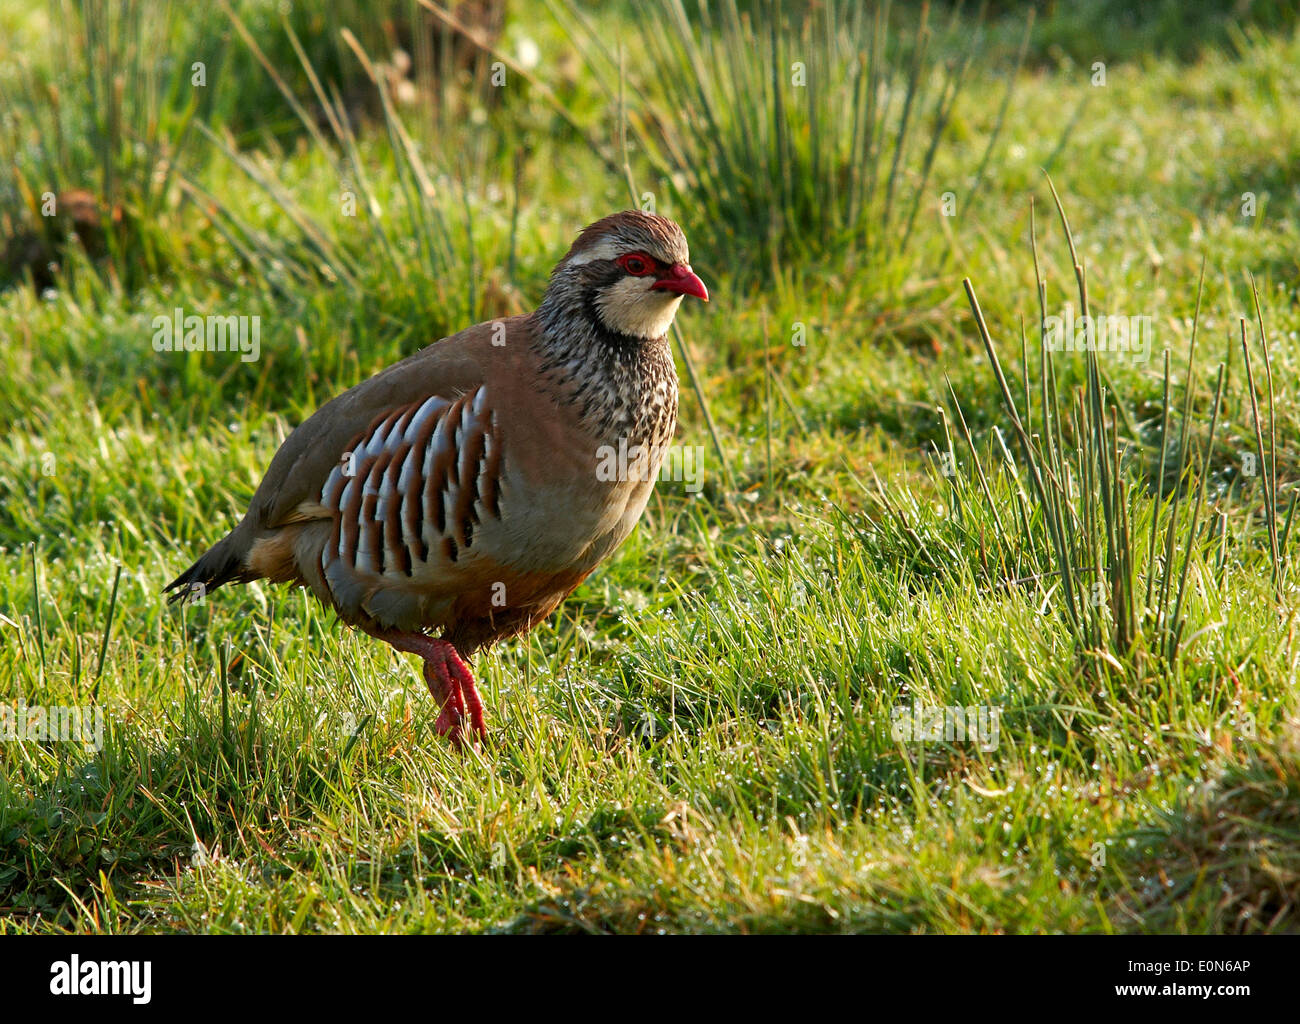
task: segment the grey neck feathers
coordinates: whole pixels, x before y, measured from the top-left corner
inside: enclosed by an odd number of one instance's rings
[[[539,329],[533,345],[539,357],[539,373],[560,401],[577,409],[581,420],[599,444],[617,445],[624,437],[629,445],[667,446],[675,429],[678,400],[677,377],[667,337],[649,340],[609,330],[596,311],[590,289],[567,286],[577,282],[554,281],[535,315]]]

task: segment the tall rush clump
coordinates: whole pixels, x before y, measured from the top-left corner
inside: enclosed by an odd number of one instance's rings
[[[1205,505],[1208,463],[1223,398],[1225,371],[1222,362],[1217,371],[1209,425],[1201,452],[1194,453],[1191,441],[1192,403],[1196,388],[1195,350],[1201,303],[1200,287],[1188,347],[1173,489],[1167,498],[1160,495],[1168,453],[1172,389],[1169,352],[1164,353],[1159,472],[1154,495],[1136,477],[1120,434],[1120,410],[1105,386],[1095,345],[1085,351],[1085,384],[1072,395],[1062,396],[1048,333],[1046,293],[1031,205],[1031,232],[1040,317],[1038,375],[1040,422],[1033,423],[1032,388],[1026,357],[1023,379],[1008,381],[970,279],[962,282],[1019,451],[1033,509],[1020,494],[1021,514],[998,541],[1006,551],[1040,549],[1044,533],[1053,586],[1047,590],[1047,603],[1057,608],[1086,664],[1125,671],[1142,649],[1173,664],[1183,644],[1190,571],[1201,554],[1201,520]],[[1051,188],[1073,264],[1081,316],[1091,316],[1087,280],[1060,197]],[[962,425],[982,481],[986,475],[962,418]],[[1002,450],[1009,470],[1018,477],[1018,469],[1005,445]],[[1146,540],[1135,523],[1149,522]],[[992,509],[992,499],[986,483],[981,489]],[[1022,353],[1028,354],[1022,328]]]

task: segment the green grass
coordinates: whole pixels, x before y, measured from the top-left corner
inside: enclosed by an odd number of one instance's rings
[[[297,13],[291,23],[323,96],[266,4],[235,6],[305,116],[301,118],[226,17],[209,39],[221,60],[204,97],[166,89],[131,99],[159,148],[129,146],[106,122],[44,107],[42,82],[102,73],[103,48],[61,50],[45,5],[31,2],[0,14],[0,91],[67,136],[62,150],[4,124],[0,189],[87,188],[124,204],[145,243],[95,255],[67,246],[57,287],[39,294],[19,275],[0,286],[0,704],[98,706],[106,717],[102,750],[64,742],[0,742],[0,932],[283,931],[1293,931],[1300,926],[1300,714],[1295,691],[1297,591],[1287,516],[1300,474],[1300,85],[1300,37],[1253,28],[1108,58],[1106,86],[1093,87],[1089,64],[1051,58],[1062,16],[1040,18],[1018,71],[1020,33],[999,13],[990,48],[965,52],[975,21],[934,39],[938,91],[945,61],[971,60],[927,172],[927,144],[903,151],[895,227],[922,196],[906,245],[866,241],[862,260],[828,230],[758,251],[768,226],[743,223],[753,169],[725,178],[741,135],[662,134],[734,192],[696,197],[636,132],[672,128],[654,73],[674,52],[638,44],[647,16],[630,6],[599,14],[594,31],[624,41],[629,131],[629,176],[685,227],[714,301],[679,322],[726,464],[717,455],[701,403],[685,388],[678,442],[704,448],[704,491],[663,482],[630,541],[538,631],[475,659],[493,730],[485,748],[460,757],[434,735],[435,712],[414,662],[345,629],[300,592],[253,584],[180,611],[160,601],[160,588],[238,518],[281,437],[321,402],[441,333],[533,303],[577,228],[628,202],[610,62],[588,67],[571,17],[509,24],[496,46],[513,60],[535,42],[541,59],[485,101],[466,84],[463,116],[438,119],[432,96],[407,109],[352,97],[370,78],[325,20]],[[1156,340],[1148,361],[1040,350],[1039,317],[1081,307],[1076,271],[1043,168],[1063,201],[1092,312],[1152,316]],[[153,351],[150,320],[174,309],[262,316],[261,359]],[[911,706],[997,709],[998,744],[894,738],[894,712]],[[811,130],[792,141],[797,181],[771,199],[794,224],[819,194]],[[968,278],[1030,444],[1021,445],[962,280]],[[190,30],[172,25],[154,47],[188,68]],[[978,201],[941,216],[940,194],[969,192],[987,152]],[[1063,483],[1037,493],[1025,451]],[[160,178],[151,152],[186,156]],[[358,199],[358,217],[341,214],[345,184]],[[371,56],[384,37],[356,31]]]

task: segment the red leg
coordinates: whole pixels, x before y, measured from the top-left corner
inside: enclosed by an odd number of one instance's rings
[[[442,709],[434,726],[440,735],[449,736],[454,744],[460,745],[462,724],[466,711],[466,702],[461,682],[450,668],[443,651],[435,649],[425,662],[424,674],[431,693]]]
[[[435,641],[443,645],[444,651],[445,663],[456,682],[460,699],[459,710],[462,716],[468,711],[472,728],[481,739],[486,736],[483,705],[477,690],[473,675],[452,644],[445,641]]]
[[[471,729],[482,739],[486,736],[482,701],[478,693],[472,673],[450,642],[418,633],[374,632],[374,636],[385,641],[398,650],[420,655],[424,661],[424,675],[430,691],[442,710],[434,726],[440,735],[448,736],[457,748],[463,744],[463,723],[468,714]]]

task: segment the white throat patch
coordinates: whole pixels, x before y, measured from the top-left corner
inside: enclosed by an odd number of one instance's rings
[[[665,336],[684,296],[676,293],[651,290],[656,280],[651,277],[626,277],[600,291],[596,299],[596,308],[608,328],[627,335],[649,339],[656,339]]]

